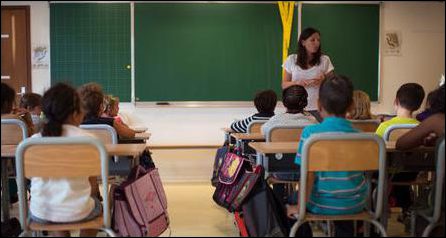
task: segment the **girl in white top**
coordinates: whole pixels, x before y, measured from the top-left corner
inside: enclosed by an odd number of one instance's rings
[[[31,180],[30,196],[31,194],[30,205],[31,219],[40,223],[66,223],[90,220],[101,214],[101,203],[91,197],[91,187],[88,177],[69,178],[33,177]],[[44,95],[42,101],[42,107],[46,120],[43,126],[41,133],[36,134],[32,137],[62,137],[85,136],[92,136],[78,127],[83,119],[84,115],[81,109],[80,98],[76,90],[70,86],[60,83],[50,88]],[[95,236],[97,232],[96,230],[82,230],[80,236]],[[69,236],[69,231],[62,231],[60,232],[55,232],[54,236]]]
[[[284,89],[294,85],[301,85],[308,91],[308,104],[305,110],[309,112],[319,121],[323,121],[317,110],[317,103],[319,95],[319,87],[321,83],[328,75],[333,73],[334,68],[328,56],[321,53],[320,32],[313,28],[306,28],[301,33],[298,42],[298,50],[297,54],[293,54],[288,57],[282,66],[285,70],[282,82],[282,88]]]
[[[271,118],[263,125],[261,129],[263,135],[267,135],[269,131],[274,127],[279,126],[301,126],[303,127],[312,124],[317,123],[316,119],[313,116],[304,114],[304,109],[307,105],[307,100],[308,94],[304,87],[299,85],[293,85],[283,90],[282,95],[282,101],[287,110],[285,113],[275,115]]]

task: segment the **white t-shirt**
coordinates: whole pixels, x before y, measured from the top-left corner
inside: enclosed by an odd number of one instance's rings
[[[327,73],[335,69],[331,62],[329,57],[326,55],[321,55],[320,64],[305,70],[300,67],[301,66],[296,65],[297,54],[292,54],[287,58],[285,62],[282,66],[288,73],[292,75],[292,81],[302,80],[313,79],[322,73]],[[319,89],[319,85],[317,86],[305,87],[307,91],[308,95],[308,104],[305,109],[308,111],[313,110],[317,110],[317,103],[319,95]]]
[[[261,130],[263,135],[266,135],[271,128],[277,126],[305,126],[317,123],[317,121],[314,117],[310,116],[307,116],[301,113],[292,114],[290,113],[281,113],[283,114],[278,114],[270,118],[267,122],[262,125]]]
[[[91,186],[87,177],[73,178],[60,178],[56,179],[39,177],[31,178],[31,186],[30,193],[31,197],[30,206],[30,210],[33,215],[38,218],[53,222],[72,222],[81,220],[87,217],[92,211],[95,205],[94,201],[91,197]],[[93,136],[78,127],[70,125],[63,125],[62,137],[87,136]],[[42,137],[40,133],[31,136],[34,137]]]

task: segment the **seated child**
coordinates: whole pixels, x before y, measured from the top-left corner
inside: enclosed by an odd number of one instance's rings
[[[85,113],[85,117],[82,124],[106,124],[111,126],[115,129],[117,133],[119,138],[135,138],[135,131],[130,128],[126,125],[121,123],[117,123],[114,118],[106,117],[101,116],[104,110],[104,95],[102,89],[98,84],[94,83],[90,83],[84,85],[79,88],[79,93],[81,98],[81,102]]]
[[[424,98],[425,94],[422,86],[416,83],[408,83],[403,85],[398,89],[394,103],[395,108],[396,112],[396,117],[393,118],[380,124],[375,133],[383,137],[386,129],[392,125],[401,124],[416,124],[420,123],[413,117],[413,112],[419,109]]]
[[[26,93],[21,97],[19,107],[24,109],[28,111],[31,115],[31,117],[34,127],[34,131],[35,133],[40,132],[41,125],[43,122],[41,119],[41,112],[42,114],[41,104],[42,96],[36,93]]]
[[[308,103],[307,100],[308,95],[306,89],[302,86],[298,85],[294,85],[283,90],[282,100],[284,105],[287,109],[285,113],[275,115],[269,119],[266,123],[262,125],[262,134],[266,135],[271,128],[275,126],[304,126],[312,124],[317,123],[316,118],[304,114],[304,109]]]
[[[360,90],[354,90],[353,95],[353,106],[352,106],[350,111],[347,113],[346,118],[350,120],[366,120],[373,119],[374,117],[371,112],[371,105],[369,96],[364,92]]]
[[[115,122],[127,125],[122,119],[119,115],[119,97],[114,96],[110,95],[106,95],[104,98],[104,111],[101,116],[104,117],[114,118]]]
[[[431,97],[430,103],[430,107],[429,111],[431,115],[410,131],[399,138],[396,143],[396,148],[400,150],[414,148],[423,144],[428,146],[432,146],[438,138],[444,136],[445,130],[445,87],[444,85],[430,93]]]
[[[254,101],[255,106],[258,112],[255,114],[245,119],[233,122],[230,127],[234,132],[241,133],[247,133],[248,126],[252,121],[261,120],[267,120],[274,116],[274,112],[277,102],[277,97],[276,93],[272,90],[266,90],[260,92],[256,94]]]
[[[376,133],[382,137],[390,126],[400,124],[420,124],[413,116],[413,112],[419,109],[423,101],[425,94],[424,90],[421,85],[414,83],[408,83],[403,85],[398,89],[394,103],[396,113],[396,117],[382,123],[378,126]],[[410,186],[396,186],[392,188],[390,201],[395,200],[398,207],[402,207],[402,213],[400,216],[399,221],[403,221],[408,218],[409,208],[412,202],[411,199]],[[401,172],[392,175],[392,182],[406,182],[416,180],[418,173],[414,172]]]
[[[28,136],[31,136],[34,132],[34,126],[29,112],[23,109],[18,108],[14,108],[16,104],[15,103],[15,99],[16,95],[15,90],[5,83],[1,82],[1,118],[4,119],[19,119],[26,123],[27,128]]]
[[[40,223],[67,223],[91,220],[99,216],[102,212],[101,203],[95,198],[91,197],[92,186],[90,185],[88,177],[70,178],[49,178],[35,177],[31,179],[30,198],[30,207],[31,219]],[[42,99],[42,109],[45,115],[46,119],[43,125],[41,133],[36,134],[32,137],[64,137],[93,136],[78,127],[84,116],[81,106],[80,97],[74,88],[62,83],[58,83],[46,91]],[[95,236],[97,230],[82,230],[80,236]],[[55,232],[54,236],[69,236],[69,231]]]
[[[308,174],[308,183],[313,185],[308,188],[308,199],[307,208],[311,213],[329,215],[354,214],[363,211],[366,206],[368,186],[364,183],[365,177],[363,172],[316,172]],[[302,149],[307,138],[314,134],[329,132],[338,132],[353,133],[358,132],[345,117],[347,111],[351,105],[353,100],[353,86],[349,78],[342,76],[334,75],[324,80],[321,85],[319,91],[320,98],[318,102],[319,110],[323,119],[322,123],[308,126],[303,130],[296,157],[295,163],[300,166]],[[347,221],[335,221],[335,232],[336,236],[349,236],[353,235],[353,222]],[[290,218],[299,211],[299,204],[287,206],[287,213]]]

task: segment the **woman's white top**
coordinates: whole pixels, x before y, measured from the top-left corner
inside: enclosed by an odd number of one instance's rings
[[[95,205],[94,201],[91,197],[91,186],[87,177],[71,178],[53,178],[35,177],[31,179],[31,183],[30,196],[31,194],[30,210],[33,215],[38,218],[53,222],[70,222],[82,220],[88,216],[92,211]],[[93,136],[78,127],[70,125],[63,125],[62,137],[87,136]],[[31,136],[34,137],[42,137],[40,133]]]
[[[314,79],[323,72],[325,74],[335,69],[331,62],[329,57],[326,55],[321,55],[320,64],[304,70],[296,64],[297,54],[291,54],[286,60],[282,66],[288,73],[292,75],[291,81]],[[317,110],[317,103],[319,95],[319,85],[316,86],[306,87],[305,88],[308,94],[308,104],[305,109],[308,111]]]

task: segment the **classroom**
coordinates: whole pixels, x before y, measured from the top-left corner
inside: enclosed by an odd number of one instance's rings
[[[277,149],[273,151],[267,143],[278,143],[251,122],[257,118],[262,124],[274,115],[290,114],[289,103],[285,102],[286,92],[291,85],[305,88],[305,105],[302,114],[322,126],[327,115],[340,115],[321,110],[327,106],[322,101],[320,85],[327,85],[327,93],[336,91],[336,85],[326,84],[330,80],[351,82],[354,90],[362,90],[367,96],[372,119],[379,122],[371,130],[359,129],[383,137],[387,162],[406,155],[396,141],[390,146],[384,134],[376,130],[379,124],[399,117],[408,111],[410,117],[424,113],[429,97],[436,98],[444,88],[445,43],[444,36],[444,2],[428,1],[403,2],[393,1],[298,1],[294,2],[220,1],[165,2],[151,1],[2,1],[2,235],[10,217],[20,221],[20,202],[11,203],[13,194],[20,195],[15,189],[9,189],[6,201],[4,189],[17,176],[20,166],[14,164],[18,159],[20,142],[41,130],[50,117],[35,116],[29,109],[30,119],[43,121],[12,145],[4,141],[24,128],[8,130],[11,117],[3,117],[4,113],[13,113],[28,93],[39,94],[43,112],[57,106],[44,102],[61,94],[49,93],[56,85],[66,92],[75,94],[74,101],[84,114],[81,130],[95,135],[102,124],[108,124],[113,138],[100,143],[110,160],[109,184],[99,181],[99,199],[105,199],[103,186],[116,187],[125,180],[138,159],[148,174],[152,173],[152,159],[156,167],[153,192],[160,194],[156,216],[147,208],[149,219],[165,219],[163,225],[148,226],[148,236],[260,236],[273,234],[250,231],[246,201],[234,212],[227,204],[219,203],[217,194],[223,187],[221,167],[215,165],[220,155],[222,165],[232,154],[264,169],[265,177],[274,176],[274,162],[281,160],[294,170],[304,167],[300,159],[305,133],[301,128],[297,134],[280,136]],[[388,236],[421,236],[422,232],[401,219],[407,210],[385,192],[382,200],[385,216],[378,219]],[[308,39],[315,39],[323,55],[316,65],[325,67],[320,74],[313,74],[307,83],[299,83],[295,72],[303,69],[299,66],[300,38],[310,29],[316,29]],[[443,107],[439,112],[442,131],[438,121],[430,120],[433,137],[426,136],[422,142],[435,139],[428,144],[406,147],[417,159],[423,156],[439,163],[436,158],[444,159],[444,151],[438,155],[442,137],[444,149],[444,96]],[[421,171],[430,183],[411,184],[410,194],[418,198],[434,190],[437,164]],[[101,231],[96,235],[138,236],[138,232],[125,234],[116,224],[118,201],[112,193],[111,214],[106,214],[111,221],[110,233]],[[310,221],[313,236],[338,236],[337,222]],[[406,84],[411,98],[420,85],[423,91],[413,110],[401,109],[399,94]],[[13,88],[14,97],[12,112],[3,112],[3,84]],[[273,103],[272,113],[262,113],[256,100],[264,89],[275,97],[258,103]],[[302,184],[285,183],[287,196],[301,198]],[[111,120],[92,119],[87,123],[90,113],[96,114],[99,108],[104,116],[108,108],[116,108]],[[434,229],[433,234],[444,234],[444,206],[441,210],[441,229]],[[69,121],[78,127],[75,107]],[[267,183],[277,192],[270,180],[258,175],[257,180]],[[288,224],[281,236],[288,236],[293,224]],[[364,232],[365,228],[358,221],[354,231]],[[338,153],[351,157],[356,153],[342,150]],[[435,203],[427,200],[416,201],[426,206]],[[304,52],[308,52],[311,42],[305,41]],[[398,124],[418,124],[420,120],[413,122],[407,120]],[[242,172],[236,176],[238,180],[249,176]],[[380,230],[371,224],[372,235]],[[308,232],[299,230],[297,235],[308,236]],[[408,215],[415,214],[412,202]],[[60,95],[60,102],[72,100]],[[122,173],[120,165],[131,168]],[[403,128],[410,135],[413,140],[415,133]],[[46,154],[36,150],[34,157]],[[78,156],[74,150],[66,156]],[[38,236],[48,234],[43,228]],[[378,184],[378,178],[373,178],[372,183]]]

